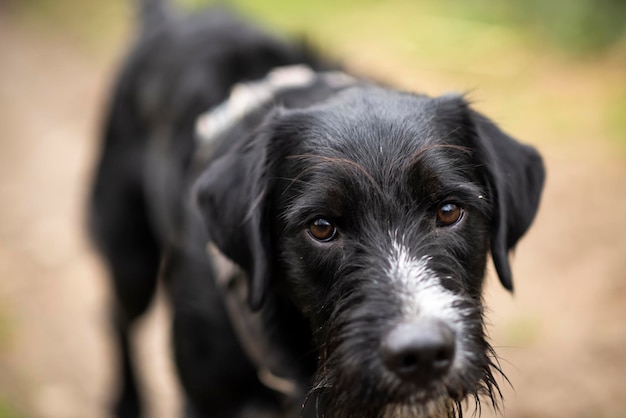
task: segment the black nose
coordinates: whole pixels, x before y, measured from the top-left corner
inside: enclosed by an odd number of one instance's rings
[[[455,333],[448,325],[441,321],[422,319],[415,323],[406,323],[396,326],[383,340],[381,346],[381,354],[384,363],[389,370],[405,381],[423,385],[428,383],[444,375],[449,369],[453,362],[455,351]]]

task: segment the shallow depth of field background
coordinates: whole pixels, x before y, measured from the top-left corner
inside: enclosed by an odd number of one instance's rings
[[[616,0],[556,0],[552,1],[440,0],[319,0],[315,1],[239,0],[230,2],[277,33],[303,35],[321,51],[344,62],[346,66],[403,88],[435,95],[451,91],[466,92],[477,107],[518,138],[537,146],[545,157],[549,176],[538,218],[514,254],[516,295],[508,295],[490,272],[485,297],[489,310],[489,332],[513,388],[502,381],[506,417],[626,417],[626,3]],[[100,116],[117,67],[132,33],[133,14],[130,0],[0,0],[0,418],[50,418],[107,417],[107,402],[112,391],[112,349],[108,335],[107,311],[108,291],[103,269],[87,243],[83,227],[85,198],[96,153]],[[175,417],[182,406],[169,359],[167,309],[161,299],[140,326],[138,354],[153,418]],[[186,1],[187,8],[199,7],[200,1]],[[486,406],[482,416],[494,416]]]

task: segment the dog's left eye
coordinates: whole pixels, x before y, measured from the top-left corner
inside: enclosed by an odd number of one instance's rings
[[[327,220],[322,218],[318,218],[313,221],[309,224],[307,229],[310,235],[316,240],[322,242],[328,242],[335,238],[337,232],[335,227],[333,223]]]
[[[437,213],[437,226],[442,227],[450,226],[455,224],[462,218],[463,214],[463,209],[459,206],[453,203],[445,203],[438,208]]]

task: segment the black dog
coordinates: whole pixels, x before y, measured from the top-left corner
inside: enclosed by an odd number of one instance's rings
[[[112,100],[91,204],[91,231],[110,269],[115,291],[114,317],[121,354],[121,389],[115,411],[121,418],[141,415],[141,405],[128,341],[131,325],[148,308],[159,274],[166,284],[174,315],[173,336],[176,363],[191,417],[258,417],[301,416],[352,417],[432,417],[461,415],[461,401],[485,395],[496,405],[500,393],[492,372],[499,371],[484,333],[481,290],[489,250],[503,286],[513,289],[507,255],[531,224],[538,205],[544,177],[542,162],[535,150],[516,142],[457,96],[433,98],[388,89],[333,71],[304,47],[280,41],[220,10],[183,17],[157,2],[145,0],[142,29],[122,71]]]

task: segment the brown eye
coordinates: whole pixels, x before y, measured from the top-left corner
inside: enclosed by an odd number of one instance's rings
[[[439,207],[437,214],[437,226],[441,227],[450,226],[458,222],[461,218],[463,214],[463,210],[457,205],[453,203],[446,203]]]
[[[309,234],[315,239],[321,242],[326,242],[331,241],[335,237],[336,233],[336,229],[334,225],[329,221],[322,218],[318,218],[309,224],[308,229]]]

